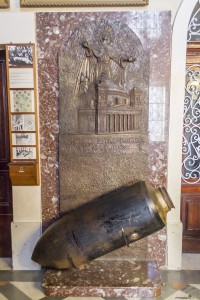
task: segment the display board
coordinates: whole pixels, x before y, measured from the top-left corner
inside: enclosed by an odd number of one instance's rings
[[[34,44],[6,44],[7,66],[7,77],[8,97],[9,117],[10,139],[10,162],[9,167],[11,180],[13,185],[35,185],[39,184],[38,155],[38,137],[37,114],[36,74],[35,57],[35,48]]]

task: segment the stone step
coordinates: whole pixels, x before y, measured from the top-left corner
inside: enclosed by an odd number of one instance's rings
[[[155,261],[127,260],[106,260],[100,259],[94,261],[87,265],[82,269],[56,270],[50,269],[46,270],[43,281],[44,293],[48,296],[66,297],[70,296],[83,297],[155,297],[160,296],[162,283],[157,264]]]

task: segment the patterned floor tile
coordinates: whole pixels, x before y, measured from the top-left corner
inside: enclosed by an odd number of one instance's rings
[[[195,288],[200,290],[200,284],[190,284],[191,286],[195,287]],[[199,278],[199,283],[200,281],[200,276]]]
[[[65,300],[68,298],[62,298],[58,297],[60,298],[54,297],[52,297],[46,296],[40,299],[41,300]]]
[[[68,297],[60,298],[60,297],[58,298],[45,296],[47,297],[40,299],[41,300],[51,300],[49,299],[56,300],[101,300],[104,298],[98,297]]]
[[[30,297],[23,293],[23,291],[22,291],[13,285],[11,284],[3,286],[0,287],[0,294],[1,294],[6,298],[4,299],[11,300],[32,300],[31,297]],[[1,300],[1,297],[0,299]]]
[[[44,272],[42,271],[20,271],[14,270],[16,271],[10,270],[12,271],[4,270],[0,270],[0,281],[7,281],[14,282],[12,281],[23,282],[40,282],[42,281],[44,276]]]
[[[2,294],[0,292],[0,300],[8,300],[8,298],[7,298]]]
[[[161,300],[166,299],[173,295],[176,291],[176,289],[175,289],[170,286],[166,284],[163,284],[163,286],[161,290],[161,296],[155,299],[157,300]]]
[[[128,297],[125,299],[130,300],[141,300],[141,298],[128,298]],[[152,300],[152,298],[150,299]],[[155,299],[157,300],[157,298]]]
[[[197,297],[191,295],[186,292],[181,290],[178,290],[173,294],[164,299],[169,300],[199,300],[199,298],[195,298]]]
[[[70,300],[102,300],[106,298],[98,297],[68,297],[64,299],[65,300],[65,299]],[[109,300],[113,299],[111,298],[109,298]],[[118,298],[119,300],[121,299],[119,298]]]
[[[61,298],[49,297],[45,296],[47,297],[40,299],[37,300],[47,300],[45,299],[51,300],[49,299],[56,300],[62,300],[60,299],[65,300],[104,300],[102,299],[107,300],[145,300],[146,298],[137,298],[133,297],[135,298],[115,297],[117,298],[111,297],[90,297],[92,296],[86,297],[71,297]],[[154,299],[159,300],[159,298],[148,298],[148,299],[153,300]],[[0,299],[1,300],[1,297]]]
[[[194,299],[200,299],[200,289],[198,289],[195,287],[191,285],[189,285],[184,289],[181,290],[183,291],[189,295],[191,296],[191,298],[191,300],[193,296],[194,297],[196,298]]]
[[[45,296],[42,290],[41,283],[42,282],[12,282],[13,287],[14,286],[22,292],[28,297],[31,297],[32,300],[39,300]]]
[[[117,297],[119,298],[108,297],[104,297],[101,299],[109,300],[113,300],[117,299],[122,300],[133,299],[133,298]],[[134,300],[137,299],[141,299],[139,298],[135,298],[134,299]]]

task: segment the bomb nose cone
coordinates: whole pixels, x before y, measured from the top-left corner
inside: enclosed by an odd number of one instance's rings
[[[66,226],[63,226],[62,222],[59,220],[49,227],[40,238],[35,247],[32,256],[32,260],[39,264],[43,267],[51,268],[55,268],[62,269],[71,268],[73,265],[68,256],[69,251],[68,246],[66,239]]]
[[[73,228],[74,221],[73,216],[67,214],[54,222],[44,233],[40,238],[37,243],[34,249],[32,256],[32,260],[41,265],[42,267],[60,269],[66,269],[74,267],[77,267],[87,261],[87,260],[82,254],[79,248],[77,247],[73,232],[70,228],[71,225]]]

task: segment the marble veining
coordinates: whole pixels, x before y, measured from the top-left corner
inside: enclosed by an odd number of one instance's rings
[[[45,295],[41,283],[43,276],[43,271],[17,271],[9,270],[5,269],[5,261],[2,265],[0,260],[0,299],[11,300],[11,299],[18,300],[31,300],[58,299],[69,300],[69,297],[57,297],[51,298]],[[161,300],[172,299],[187,299],[196,300],[200,298],[200,285],[199,283],[200,271],[184,271],[160,270],[162,282],[163,282],[161,289],[161,295],[157,299]],[[123,297],[119,298],[111,298],[121,300],[129,299],[140,300],[145,299],[140,297],[135,298],[129,297]],[[92,300],[100,300],[104,299],[109,300],[109,298],[105,297],[87,297],[87,299]],[[80,297],[71,297],[70,300],[81,300]],[[133,280],[136,282],[138,281],[139,277],[135,277]],[[194,267],[190,260],[190,269]],[[195,264],[196,266],[196,259]]]
[[[78,28],[83,21],[98,19],[108,19],[119,20],[133,30],[138,36],[145,50],[149,56],[150,75],[149,84],[157,94],[154,101],[159,101],[160,97],[158,94],[161,89],[165,92],[161,95],[164,112],[162,123],[163,130],[162,139],[159,131],[160,121],[158,113],[154,113],[149,136],[152,140],[150,140],[149,153],[148,162],[149,160],[149,179],[154,185],[159,186],[166,185],[167,163],[167,154],[169,95],[170,63],[170,33],[171,29],[170,18],[170,12],[163,11],[157,12],[132,11],[128,12],[96,12],[86,13],[68,12],[36,13],[37,52],[38,64],[38,78],[40,121],[41,176],[42,202],[43,226],[45,228],[57,218],[59,214],[59,178],[58,155],[58,138],[59,124],[58,120],[59,96],[58,67],[58,53],[65,48],[65,44],[73,30]],[[158,260],[159,266],[165,264],[166,256],[166,241],[165,237],[166,233],[162,231],[143,241],[142,243],[147,246],[143,253],[145,257],[153,257]],[[131,255],[140,253],[137,242]],[[154,102],[149,99],[155,109]],[[157,110],[160,104],[156,102]]]
[[[122,260],[105,260],[97,261],[97,260],[85,266],[83,269],[74,269],[61,271],[49,270],[46,271],[43,282],[43,287],[46,295],[51,296],[83,296],[120,297],[155,297],[160,295],[161,287],[162,284],[159,272],[155,261]]]

